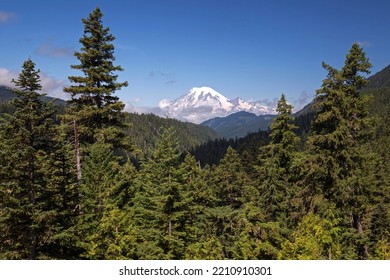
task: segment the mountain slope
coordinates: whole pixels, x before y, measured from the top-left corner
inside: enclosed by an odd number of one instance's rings
[[[259,116],[243,113],[237,113],[226,117],[210,119],[202,123],[202,124],[210,127],[217,131],[220,136],[228,138],[242,137],[251,132],[255,132],[259,130],[267,130],[274,116]],[[369,83],[367,87],[362,90],[362,94],[368,94],[372,96],[370,108],[373,115],[377,114],[374,110],[381,111],[388,111],[387,99],[389,99],[390,81],[390,65],[368,78]],[[307,135],[310,131],[311,123],[315,115],[314,108],[313,110],[314,99],[299,111],[293,114],[295,118],[295,123],[303,135]]]
[[[366,88],[365,87],[366,90],[373,89],[383,88],[390,87],[390,65],[389,65],[383,69],[375,74],[369,77],[368,80],[369,82]]]
[[[137,148],[141,149],[144,154],[148,154],[150,150],[154,147],[156,141],[160,135],[162,127],[173,127],[176,133],[177,139],[179,140],[180,148],[183,151],[192,148],[201,144],[218,138],[217,133],[212,128],[187,122],[183,122],[175,119],[159,117],[153,114],[148,114],[126,113],[127,117],[126,121],[129,125],[127,132],[132,142]]]
[[[240,98],[236,98],[231,100],[209,87],[195,87],[186,92],[188,93],[171,102],[161,102],[160,107],[165,113],[167,115],[174,118],[195,123],[200,123],[214,117],[224,117],[237,112],[244,111],[253,113],[257,115],[271,114],[274,113],[274,109],[263,105],[259,102],[249,102],[245,101]]]
[[[14,93],[13,93],[11,89],[5,86],[0,85],[0,103],[6,103],[10,101],[16,97]],[[55,98],[49,96],[45,96],[41,99],[46,102],[54,101],[54,104],[58,106],[66,106],[67,102],[66,101],[61,99]]]
[[[269,125],[276,116],[277,115],[261,115],[257,116],[252,113],[242,111],[237,113],[232,114],[226,117],[219,117],[208,120],[200,124],[213,128],[221,137],[227,138],[245,137],[244,136],[251,132],[256,132],[260,130],[268,130]]]

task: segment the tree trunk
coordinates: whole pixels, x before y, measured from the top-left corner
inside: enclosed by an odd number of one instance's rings
[[[76,165],[77,177],[77,181],[80,181],[81,179],[81,170],[80,155],[80,151],[79,138],[78,129],[77,125],[76,120],[73,120],[74,133],[75,141],[75,151]]]

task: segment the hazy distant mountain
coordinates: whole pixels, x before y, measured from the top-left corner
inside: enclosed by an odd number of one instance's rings
[[[12,91],[8,88],[0,85],[0,102],[7,102],[13,99],[15,96]]]
[[[13,93],[11,89],[5,86],[0,85],[0,102],[4,102],[2,103],[8,102],[15,98],[16,97],[14,93]],[[49,96],[45,96],[41,99],[44,100],[42,101],[49,102],[54,100],[54,104],[60,106],[65,106],[67,102],[64,100],[58,98],[54,98]]]
[[[202,122],[201,124],[209,127],[214,129],[219,135],[225,138],[238,138],[246,136],[249,132],[256,132],[260,130],[268,130],[269,126],[276,115],[261,115],[257,116],[252,113],[242,111],[237,113],[234,113],[226,117],[218,117]]]
[[[368,80],[369,82],[366,88],[365,87],[366,90],[371,89],[386,88],[390,87],[390,65],[389,65],[383,69],[375,74],[369,77]]]
[[[160,102],[160,107],[164,113],[164,114],[174,118],[195,123],[200,123],[206,120],[216,117],[224,117],[237,112],[243,111],[252,113],[256,115],[275,114],[274,108],[267,107],[259,102],[248,102],[238,97],[231,100],[227,98],[220,93],[209,87],[194,87],[186,94],[171,102]]]
[[[244,112],[238,112],[240,113],[233,114],[226,117],[217,117],[203,122],[202,124],[213,128],[221,137],[229,138],[242,137],[251,132],[255,132],[259,130],[267,130],[273,119],[277,115],[264,115],[256,116],[256,115]],[[375,97],[376,94],[381,94],[372,90],[387,88],[390,88],[390,65],[368,78],[368,86],[363,89],[362,92],[367,92],[374,95],[374,100],[375,99],[380,97]],[[296,118],[296,124],[303,132],[308,133],[310,129],[312,118],[313,120],[315,114],[313,106],[315,102],[314,100],[292,115]],[[383,104],[377,105],[375,107],[387,106]],[[382,97],[387,95],[382,93]]]

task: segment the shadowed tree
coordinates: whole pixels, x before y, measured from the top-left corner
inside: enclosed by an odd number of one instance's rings
[[[54,110],[50,103],[44,103],[41,98],[44,94],[39,93],[41,89],[39,70],[35,70],[35,63],[30,58],[23,63],[23,68],[17,80],[12,80],[16,87],[14,91],[16,98],[12,101],[15,111],[13,115],[5,114],[0,117],[0,140],[1,144],[0,169],[0,204],[1,208],[0,217],[0,241],[0,258],[15,259],[27,259],[48,258],[52,257],[50,252],[45,251],[46,246],[53,242],[53,237],[58,231],[55,221],[58,214],[53,205],[53,195],[57,191],[49,186],[52,170],[50,157],[54,146],[54,126],[53,122]]]

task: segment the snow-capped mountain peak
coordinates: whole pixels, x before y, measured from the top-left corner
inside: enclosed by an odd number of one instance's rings
[[[274,113],[274,109],[266,107],[258,102],[248,102],[238,97],[232,100],[230,100],[220,93],[209,87],[195,87],[186,92],[188,93],[175,100],[170,102],[163,100],[160,103],[160,108],[167,114],[172,117],[191,122],[200,123],[211,118],[218,117],[223,117],[239,111],[245,111],[253,113],[257,115]]]
[[[190,89],[186,95],[180,98],[175,100],[172,105],[178,108],[183,107],[187,107],[185,108],[191,107],[195,108],[205,106],[210,106],[216,109],[222,108],[227,110],[231,109],[232,105],[227,98],[218,92],[213,89],[209,87],[195,87]]]

